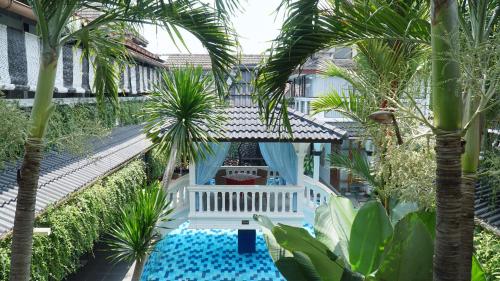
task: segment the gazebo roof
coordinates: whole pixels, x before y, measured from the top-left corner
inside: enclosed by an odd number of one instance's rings
[[[227,123],[225,127],[224,137],[217,137],[218,141],[265,142],[273,142],[277,141],[296,142],[306,142],[327,143],[339,141],[347,137],[347,132],[324,122],[317,120],[295,110],[289,108],[289,118],[292,129],[292,136],[289,135],[284,128],[268,128],[259,116],[259,109],[256,107],[231,107],[227,109]]]

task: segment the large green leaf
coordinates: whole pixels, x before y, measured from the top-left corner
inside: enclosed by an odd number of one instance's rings
[[[403,202],[405,201],[397,203],[397,204],[391,211],[391,221],[394,226],[397,222],[398,222],[405,216],[409,213],[417,211],[419,208],[417,203],[413,202]]]
[[[286,258],[293,257],[293,254],[282,247],[279,244],[274,237],[272,231],[275,226],[269,218],[265,216],[254,214],[253,218],[257,222],[262,226],[262,230],[265,241],[270,255],[273,261],[277,265],[281,272],[285,275],[285,274],[278,265],[278,261]],[[287,267],[291,262],[287,261],[283,261],[284,270],[288,270]]]
[[[336,254],[339,255],[348,263],[349,259],[348,248],[349,239],[351,231],[351,227],[356,213],[351,201],[347,198],[338,196],[331,196],[328,203],[317,208],[315,215],[315,224],[314,226],[316,238],[328,247],[332,251]]]
[[[487,279],[484,272],[482,267],[480,263],[475,255],[473,255],[472,266],[471,277],[471,281],[487,281]]]
[[[300,252],[307,256],[311,261],[322,280],[327,281],[340,281],[344,271],[344,264],[328,247],[311,236],[308,231],[303,228],[296,227],[279,224],[274,227],[272,232],[276,240],[282,247],[291,252]]]
[[[425,224],[420,217],[418,213],[411,213],[406,216],[395,226],[393,238],[386,247],[385,255],[375,276],[378,281],[391,281],[395,280],[402,281],[417,281],[432,280],[433,252],[434,247],[433,240]]]
[[[365,204],[358,212],[355,218],[352,226],[349,244],[349,259],[353,270],[362,274],[367,275],[375,271],[379,266],[383,252],[384,245],[391,236],[393,231],[392,226],[384,208],[380,202],[376,201],[372,201]]]
[[[285,257],[276,261],[275,264],[286,280],[291,281],[322,281],[318,276],[311,275],[310,272],[304,269],[304,265],[299,263],[294,257]],[[315,271],[315,268],[309,262],[310,268],[309,266],[310,271]]]

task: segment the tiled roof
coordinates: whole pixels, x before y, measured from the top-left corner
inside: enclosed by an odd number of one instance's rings
[[[279,128],[267,128],[265,124],[261,119],[257,107],[232,107],[227,109],[227,123],[225,127],[224,137],[219,140],[236,141],[283,141],[306,142],[326,142],[339,141],[347,135],[345,131],[324,123],[292,109],[289,109],[289,117],[293,134],[293,140],[289,135],[282,127],[280,132]]]
[[[357,122],[351,121],[352,122],[347,122],[341,121],[343,122],[326,122],[330,125],[346,131],[349,137],[352,138],[360,137],[363,133],[364,130],[361,124]]]
[[[481,220],[497,230],[497,233],[500,233],[500,190],[496,192],[492,189],[492,187],[485,183],[476,185],[475,196],[475,216]]]
[[[36,212],[39,213],[51,204],[58,202],[73,192],[89,184],[119,167],[134,157],[144,152],[150,147],[150,143],[141,132],[141,126],[129,126],[116,129],[106,138],[92,141],[92,151],[85,155],[76,155],[65,153],[48,152],[42,161],[36,201]],[[16,172],[20,164],[18,163],[7,167],[0,172],[0,235],[4,234],[13,227],[18,188],[16,181]]]
[[[189,64],[200,66],[204,69],[211,69],[211,62],[210,58],[208,54],[169,54],[162,56],[165,61],[165,66],[170,67],[183,67]],[[240,59],[240,65],[247,66],[256,66],[262,60],[263,56],[261,55],[242,55]]]

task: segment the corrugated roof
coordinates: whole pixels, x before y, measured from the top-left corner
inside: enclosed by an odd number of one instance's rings
[[[260,117],[258,107],[231,107],[226,110],[227,114],[227,123],[225,127],[224,137],[218,139],[229,141],[282,141],[305,142],[327,142],[338,141],[347,136],[345,131],[310,117],[292,109],[289,109],[289,118],[291,125],[293,134],[293,138],[282,128],[267,128],[265,124]],[[208,132],[215,133],[211,131]]]
[[[129,126],[115,129],[109,136],[103,139],[92,141],[93,150],[86,155],[75,155],[68,153],[48,152],[42,161],[36,203],[36,212],[39,213],[51,204],[55,203],[72,193],[114,170],[136,156],[147,150],[151,144],[141,132],[141,126]],[[8,232],[13,226],[18,188],[16,180],[16,172],[21,164],[17,164],[8,166],[0,172],[0,235]]]
[[[211,69],[211,62],[209,54],[167,54],[162,56],[165,62],[165,66],[170,67],[183,67],[189,64],[200,66],[204,69]],[[240,65],[251,67],[255,66],[263,60],[263,55],[242,55],[240,59]]]
[[[496,191],[492,187],[485,183],[477,184],[475,191],[475,216],[491,226],[495,228],[500,232],[500,190]]]

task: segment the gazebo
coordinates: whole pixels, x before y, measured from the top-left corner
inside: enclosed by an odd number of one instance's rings
[[[270,218],[273,222],[301,226],[306,222],[312,222],[315,207],[325,202],[334,191],[314,179],[304,175],[304,158],[308,153],[312,143],[340,143],[346,136],[346,132],[293,110],[288,113],[293,134],[266,127],[260,118],[257,107],[232,107],[227,110],[228,119],[223,136],[210,131],[217,137],[218,143],[211,144],[214,154],[190,164],[189,173],[173,182],[168,191],[176,209],[176,223],[190,220],[189,228],[227,228],[240,230],[239,237],[255,237],[255,230],[259,226],[252,220],[253,214],[263,214]],[[222,166],[231,142],[257,142],[267,166]]]

